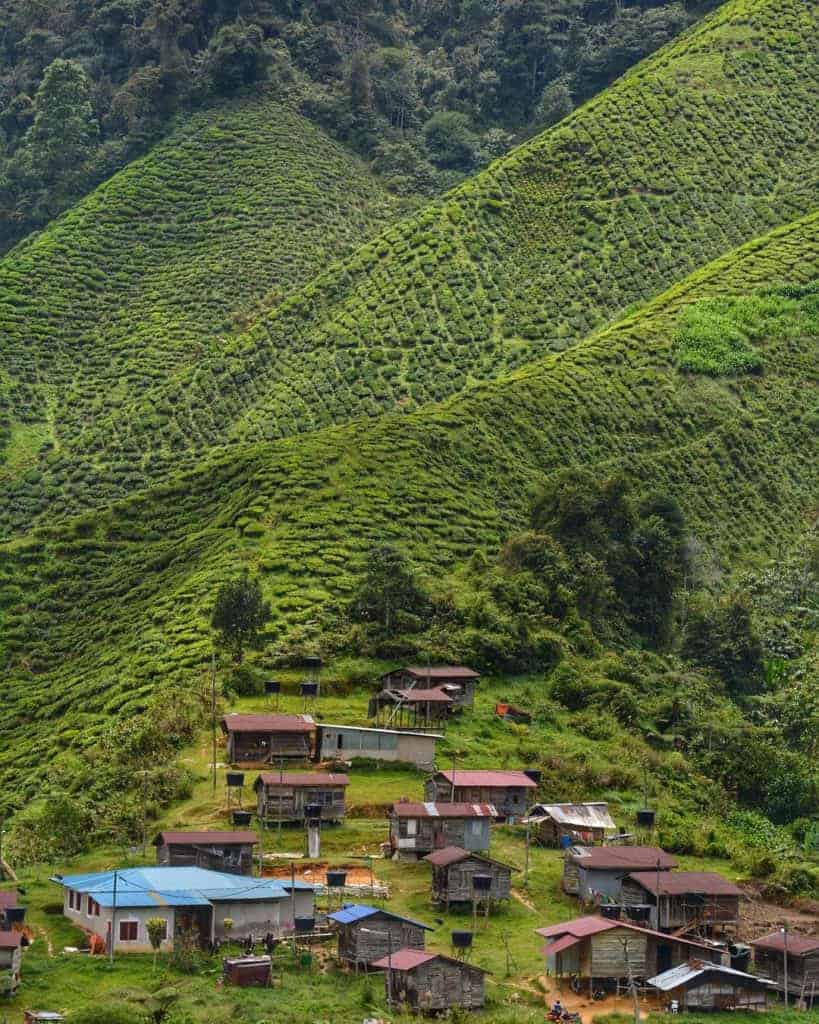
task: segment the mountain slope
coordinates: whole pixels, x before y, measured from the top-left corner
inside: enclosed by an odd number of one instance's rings
[[[104,412],[118,418],[120,407],[184,367],[221,352],[227,335],[244,325],[259,307],[272,306],[392,217],[396,204],[360,161],[273,97],[232,102],[192,117],[143,158],[130,165],[43,232],[28,239],[0,261],[0,328],[3,337],[0,395],[6,390],[6,409],[0,408],[0,444],[12,472],[28,466],[36,442],[59,450]],[[139,476],[139,466],[132,464],[122,472]]]
[[[16,803],[33,791],[46,763],[56,758],[70,767],[71,749],[91,742],[107,728],[107,716],[137,710],[161,679],[193,684],[206,669],[209,645],[206,615],[216,584],[244,565],[260,572],[275,609],[281,641],[294,645],[325,634],[373,543],[394,539],[436,578],[481,547],[491,549],[525,522],[531,489],[565,465],[584,465],[605,473],[616,466],[678,498],[696,535],[729,559],[740,549],[747,556],[798,536],[816,507],[817,422],[816,399],[819,329],[816,293],[766,300],[759,291],[778,282],[799,285],[819,278],[819,212],[724,256],[608,330],[503,380],[479,386],[440,405],[277,442],[235,446],[166,484],[63,526],[55,525],[0,547],[5,672],[0,688],[0,729],[7,740],[0,755],[0,790]],[[766,362],[763,373],[722,378],[683,374],[676,368],[676,347],[687,310],[725,296],[741,296],[738,313]]]
[[[5,527],[25,527],[40,510],[51,516],[67,507],[92,506],[175,471],[182,453],[230,441],[297,434],[396,407],[407,410],[507,372],[548,351],[566,348],[637,301],[645,300],[689,271],[772,226],[806,213],[816,202],[817,5],[794,0],[730,0],[724,7],[639,66],[556,128],[518,149],[444,199],[393,228],[302,289],[243,335],[220,346],[206,345],[168,382],[166,360],[154,386],[147,371],[108,392],[97,369],[87,372],[52,417],[63,451],[6,493]],[[158,303],[147,302],[128,316],[131,324],[142,314],[149,334]],[[102,326],[103,340],[120,337],[114,320]],[[41,353],[41,375],[53,372]],[[32,334],[22,317],[19,337]]]

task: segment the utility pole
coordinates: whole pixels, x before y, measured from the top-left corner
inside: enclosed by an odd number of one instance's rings
[[[211,676],[211,722],[212,744],[212,791],[215,797],[217,786],[216,763],[216,748],[217,744],[216,735],[216,660],[215,649],[212,653]]]
[[[113,966],[114,956],[114,951],[116,932],[116,907],[117,891],[118,871],[114,868],[113,875],[112,906],[109,952],[109,961]]]
[[[780,930],[783,937],[784,982],[784,1002],[786,1011],[789,1005],[789,979],[788,956],[788,929],[786,923]]]
[[[142,808],[141,853],[144,858],[146,851],[147,812],[147,783],[148,773],[147,769],[142,769]]]
[[[530,832],[531,824],[527,815],[525,839],[525,854],[524,877],[524,888],[528,889],[529,871],[530,841]]]
[[[279,769],[280,767],[279,776],[278,805],[277,844],[277,849],[281,849],[282,810],[283,767],[283,757],[280,757]]]

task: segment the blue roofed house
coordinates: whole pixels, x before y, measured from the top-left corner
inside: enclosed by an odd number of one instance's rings
[[[144,867],[53,877],[64,889],[64,915],[89,935],[96,935],[109,945],[112,929],[114,934],[114,948],[119,951],[148,952],[151,948],[145,922],[152,917],[166,920],[166,932],[162,949],[172,949],[175,936],[193,931],[202,945],[226,937],[225,918],[233,921],[230,936],[284,934],[293,930],[295,918],[314,916],[314,888],[304,883],[251,877],[212,871],[196,867]]]
[[[387,956],[403,948],[425,949],[425,931],[432,930],[430,926],[378,907],[361,904],[345,904],[340,911],[328,915],[338,935],[338,952],[339,958],[357,966],[368,964],[377,959]]]

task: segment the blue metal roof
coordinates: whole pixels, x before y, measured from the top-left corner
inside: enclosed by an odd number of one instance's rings
[[[65,887],[91,895],[101,906],[134,907],[175,906],[208,906],[210,902],[272,900],[288,898],[288,889],[278,880],[236,875],[193,867],[149,867],[116,870],[116,897],[114,897],[114,871],[61,876],[52,879]],[[295,888],[312,890],[311,886],[299,882]]]
[[[345,904],[341,910],[328,915],[329,919],[341,924],[351,924],[379,913],[397,920],[405,922],[427,930],[433,930],[430,926],[379,907],[361,904]]]

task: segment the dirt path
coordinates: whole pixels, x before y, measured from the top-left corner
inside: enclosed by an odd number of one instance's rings
[[[741,920],[738,937],[742,941],[758,937],[786,925],[795,933],[810,935],[819,935],[819,912],[814,911],[810,905],[806,907],[792,906],[773,902],[762,895],[759,888],[752,885],[743,885],[743,890],[746,897],[741,906]]]
[[[624,993],[619,996],[608,994],[603,1000],[593,1001],[586,992],[578,994],[572,991],[567,979],[560,985],[554,977],[541,975],[538,980],[544,991],[544,1003],[547,1010],[558,998],[565,1009],[579,1014],[583,1024],[590,1024],[596,1016],[616,1013],[633,1015],[633,999]],[[645,1017],[661,1008],[661,1003],[654,997],[640,999],[640,1017]]]
[[[52,941],[46,929],[39,925],[31,926],[31,932],[36,936],[42,939],[46,947],[49,958],[53,958],[55,954]]]
[[[510,890],[512,897],[530,910],[536,911],[535,907],[529,899],[522,893],[514,888]]]

